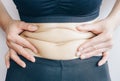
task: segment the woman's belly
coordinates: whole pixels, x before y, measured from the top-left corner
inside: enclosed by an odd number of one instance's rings
[[[33,24],[37,26],[38,26],[38,27],[37,31],[33,32],[25,31],[20,35],[26,39],[37,48],[38,52],[37,54],[31,51],[30,49],[26,48],[24,49],[30,53],[28,54],[33,54],[35,56],[47,58],[52,59],[59,59],[57,60],[64,59],[71,59],[78,58],[75,53],[76,53],[78,47],[83,43],[91,38],[95,36],[92,32],[85,32],[79,31],[75,28],[80,24],[83,24],[81,23],[31,23],[29,24]]]

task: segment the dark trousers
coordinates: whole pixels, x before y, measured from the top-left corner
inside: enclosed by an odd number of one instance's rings
[[[10,60],[11,65],[9,69],[7,71],[6,80],[4,81],[111,81],[109,73],[108,62],[101,66],[97,66],[98,61],[103,57],[101,56],[94,56],[90,58],[82,60],[79,58],[68,60],[56,60],[44,58],[35,56],[36,60],[36,62],[34,63],[31,62],[24,58],[25,57],[20,56],[20,57],[27,65],[27,67],[25,68],[23,68],[18,65],[12,60]]]

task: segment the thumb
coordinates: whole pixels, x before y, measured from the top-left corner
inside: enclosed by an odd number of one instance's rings
[[[23,29],[24,30],[31,31],[35,31],[39,28],[37,26],[30,24],[28,24],[24,26]]]
[[[91,24],[93,25],[89,24],[82,24],[84,25],[80,25],[76,27],[77,30],[82,31],[93,31],[95,29],[95,25]]]

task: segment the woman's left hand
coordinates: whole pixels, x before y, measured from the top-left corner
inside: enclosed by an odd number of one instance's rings
[[[96,34],[96,36],[88,40],[84,43],[78,47],[76,55],[77,54],[82,59],[90,58],[91,57],[99,54],[102,53],[102,57],[103,56],[101,60],[98,62],[98,66],[100,66],[104,64],[108,59],[108,50],[110,50],[112,48],[113,44],[112,36],[114,29],[114,24],[111,23],[106,19],[102,20],[100,20],[96,22],[89,24],[85,24],[77,26],[76,29],[79,31],[91,32],[95,34]]]

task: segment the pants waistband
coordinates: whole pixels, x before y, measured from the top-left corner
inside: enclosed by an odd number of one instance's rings
[[[103,56],[94,56],[90,58],[86,59],[82,59],[82,60],[79,58],[72,59],[66,60],[61,60],[51,59],[40,57],[34,56],[36,60],[34,63],[35,64],[42,64],[40,63],[45,64],[52,66],[59,66],[57,67],[63,66],[67,66],[65,67],[69,66],[67,67],[72,66],[76,66],[81,64],[81,66],[83,62],[83,64],[86,63],[95,62],[100,60],[102,57]],[[29,63],[33,63],[31,62],[22,56],[19,56],[24,62]]]

